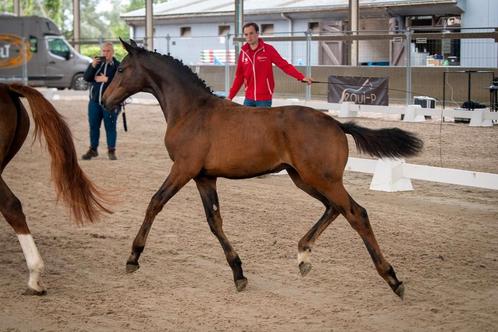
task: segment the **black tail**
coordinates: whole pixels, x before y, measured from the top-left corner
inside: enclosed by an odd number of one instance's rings
[[[386,157],[396,158],[413,156],[419,153],[422,149],[423,145],[423,141],[416,136],[415,134],[396,128],[371,129],[362,127],[353,122],[339,123],[341,128],[346,134],[350,134],[354,139],[358,150],[373,156],[381,158]]]

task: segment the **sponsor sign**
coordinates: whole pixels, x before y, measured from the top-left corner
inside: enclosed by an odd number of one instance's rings
[[[368,77],[331,76],[329,76],[328,83],[328,102],[333,103],[352,102],[356,104],[375,105],[388,105],[388,78]]]

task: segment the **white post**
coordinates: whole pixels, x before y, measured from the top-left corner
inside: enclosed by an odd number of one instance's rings
[[[406,105],[410,105],[413,101],[412,100],[412,76],[411,53],[411,33],[410,28],[407,28],[407,30],[405,33],[405,45],[406,67]]]
[[[403,165],[406,162],[402,159],[378,159],[370,187],[370,190],[390,192],[403,191],[411,191],[413,188],[410,178],[405,177],[403,173]]]
[[[340,104],[340,109],[338,117],[342,118],[349,117],[356,117],[358,112],[352,110],[352,106],[355,104],[351,102],[344,102]]]
[[[349,0],[349,12],[350,30],[353,36],[358,35],[359,25],[359,0]],[[354,67],[358,66],[359,58],[359,40],[355,39],[351,41],[351,45],[350,64]]]
[[[485,109],[474,109],[476,110],[472,111],[472,116],[470,121],[469,126],[476,127],[492,127],[493,125],[492,120],[485,120],[484,117]]]
[[[21,4],[20,6],[21,0],[14,0],[13,7],[15,17],[16,16],[21,16]]]
[[[153,28],[153,1],[151,0],[146,0],[145,2],[146,6],[145,25],[145,41],[146,49],[153,51],[154,49]]]
[[[306,75],[307,77],[311,77],[311,31],[307,30],[305,33],[306,37]],[[305,87],[305,100],[307,101],[311,100],[311,85],[306,84]]]
[[[73,0],[73,45],[75,49],[79,54],[80,50],[80,38],[81,32],[80,34],[81,29],[80,8],[80,0]]]
[[[225,98],[228,98],[229,94],[230,86],[230,44],[229,46],[230,40],[230,33],[227,33],[225,37]]]
[[[423,115],[417,114],[417,110],[422,109],[421,105],[407,105],[405,115],[403,119],[404,122],[424,122],[425,120],[425,116]]]

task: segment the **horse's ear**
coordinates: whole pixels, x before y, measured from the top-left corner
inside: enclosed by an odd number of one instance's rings
[[[133,54],[136,53],[136,44],[133,40],[131,45],[126,42],[120,38],[119,38],[122,44],[125,49],[129,54]],[[135,44],[135,48],[133,45],[133,44]]]
[[[132,39],[130,39],[130,42],[131,46],[135,47],[136,49],[138,47],[137,43]]]

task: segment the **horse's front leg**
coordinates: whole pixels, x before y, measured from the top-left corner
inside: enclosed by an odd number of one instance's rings
[[[195,181],[201,197],[209,226],[212,232],[218,239],[224,251],[228,263],[232,269],[235,285],[238,292],[244,290],[247,284],[247,280],[244,276],[243,273],[241,260],[224,233],[222,227],[223,224],[220,212],[220,208],[216,188],[216,178],[200,177],[196,177]]]
[[[173,165],[170,173],[158,191],[154,195],[149,203],[143,223],[137,235],[136,236],[132,246],[132,252],[127,261],[126,268],[127,272],[135,272],[139,267],[138,261],[140,256],[144,249],[145,243],[151,227],[156,216],[162,209],[165,204],[193,177],[185,172],[185,168],[180,167],[175,163]]]

